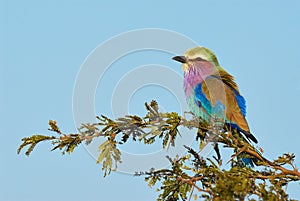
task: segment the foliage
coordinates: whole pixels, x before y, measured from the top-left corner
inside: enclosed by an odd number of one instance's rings
[[[79,132],[75,134],[67,134],[62,132],[57,125],[55,121],[49,120],[50,131],[55,132],[57,136],[35,135],[21,139],[23,142],[18,149],[18,153],[27,146],[29,146],[25,154],[29,156],[37,144],[43,141],[51,141],[53,145],[53,150],[60,149],[64,155],[65,151],[70,154],[82,142],[87,144],[91,143],[93,139],[101,137],[106,139],[103,143],[99,145],[99,155],[97,163],[102,163],[102,168],[105,176],[113,171],[116,171],[119,163],[121,163],[121,153],[118,148],[131,139],[142,142],[145,144],[152,144],[158,139],[162,139],[162,147],[175,146],[175,140],[179,134],[178,130],[180,126],[190,128],[197,128],[199,132],[194,136],[199,143],[199,150],[186,146],[187,152],[184,156],[172,158],[168,157],[171,167],[167,169],[152,169],[146,172],[137,172],[136,176],[144,176],[150,187],[160,185],[157,190],[161,192],[157,200],[161,201],[190,200],[193,196],[194,199],[201,198],[207,200],[289,200],[285,190],[288,183],[300,180],[300,173],[293,163],[296,155],[286,153],[272,161],[267,159],[254,147],[241,138],[236,130],[232,130],[229,128],[221,128],[216,124],[208,124],[198,118],[194,117],[188,120],[174,112],[170,113],[161,113],[155,100],[149,104],[145,103],[147,113],[144,117],[140,117],[133,115],[128,115],[124,117],[113,120],[103,115],[97,117],[98,123],[93,123],[83,124],[78,130]],[[223,145],[223,148],[233,149],[233,153],[230,160],[231,168],[227,169],[222,168],[222,158],[217,145]],[[216,156],[209,158],[204,158],[199,155],[199,151],[202,149],[204,144],[213,141],[215,145]],[[256,168],[250,168],[244,165],[240,161],[241,156],[251,158],[255,161]]]

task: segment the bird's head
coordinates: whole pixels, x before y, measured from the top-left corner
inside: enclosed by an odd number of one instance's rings
[[[202,67],[209,66],[207,65],[202,65],[208,62],[213,64],[213,66],[218,68],[219,66],[217,59],[213,52],[207,48],[199,46],[194,48],[193,48],[186,51],[183,56],[176,56],[172,58],[172,59],[181,63],[182,63],[182,67],[184,72],[188,72],[189,71],[191,67],[201,68]]]

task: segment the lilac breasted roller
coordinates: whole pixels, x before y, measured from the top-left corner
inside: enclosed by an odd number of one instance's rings
[[[214,53],[205,47],[196,47],[186,51],[183,56],[176,56],[172,58],[182,64],[182,68],[184,72],[184,89],[187,101],[191,112],[196,116],[198,116],[209,122],[212,117],[218,117],[224,120],[224,123],[241,133],[248,142],[249,139],[256,143],[257,143],[257,139],[251,134],[248,124],[245,118],[246,114],[246,104],[245,100],[241,94],[235,81],[234,80],[233,76],[228,73],[220,66]]]

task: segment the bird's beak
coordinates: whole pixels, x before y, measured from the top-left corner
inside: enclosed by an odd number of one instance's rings
[[[172,59],[181,63],[186,63],[187,62],[187,58],[184,56],[176,56],[172,58]]]

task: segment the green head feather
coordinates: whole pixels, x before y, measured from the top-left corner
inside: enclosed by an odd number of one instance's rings
[[[198,58],[200,58],[213,63],[216,67],[221,69],[221,67],[219,65],[217,58],[213,52],[207,48],[199,46],[197,47],[195,47],[186,51],[184,55],[188,60],[192,60]]]

